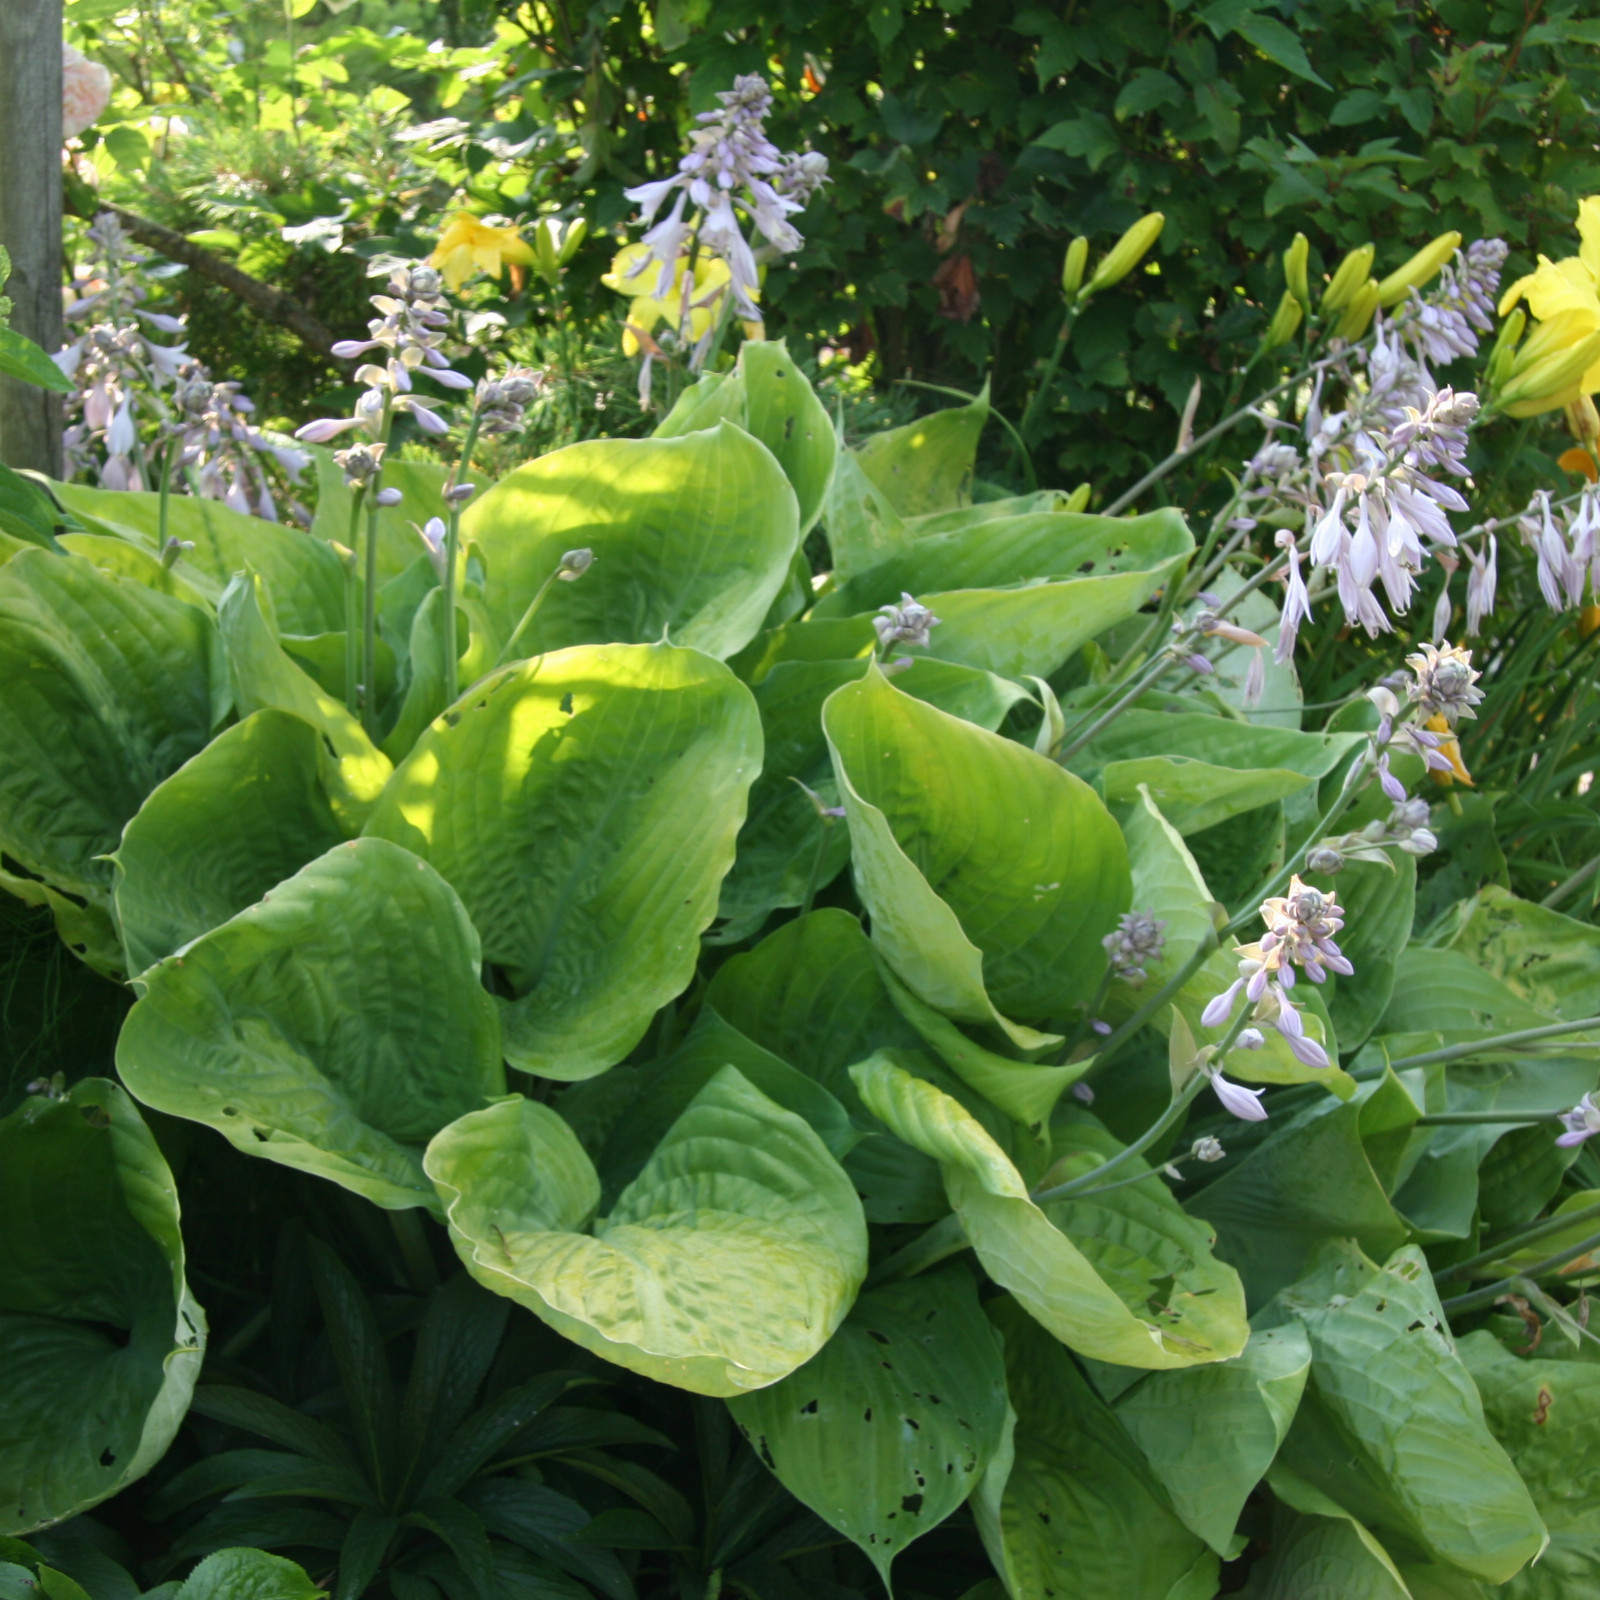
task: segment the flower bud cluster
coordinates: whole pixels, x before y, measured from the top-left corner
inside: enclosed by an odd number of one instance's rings
[[[542,375],[522,368],[510,368],[502,377],[482,379],[477,386],[476,401],[480,432],[487,437],[502,435],[516,431],[522,426],[526,409],[539,394],[543,383]]]
[[[880,614],[872,621],[881,648],[897,642],[920,647],[928,646],[932,628],[940,623],[940,619],[908,593],[903,593],[899,605],[890,604],[880,608]]]
[[[1147,979],[1149,966],[1160,962],[1164,954],[1166,921],[1144,912],[1131,911],[1120,916],[1117,928],[1103,937],[1101,941],[1109,959],[1112,973],[1117,979],[1133,987],[1141,986]]]

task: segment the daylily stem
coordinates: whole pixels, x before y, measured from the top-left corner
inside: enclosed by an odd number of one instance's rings
[[[1487,1052],[1568,1034],[1600,1028],[1600,1016],[1492,1036],[1481,1040],[1459,1044],[1394,1060],[1390,1064],[1391,1070],[1398,1070],[1464,1059]]]
[[[1025,448],[1032,424],[1047,398],[1052,387],[1075,323],[1085,303],[1085,299],[1075,296],[1065,304],[1062,321],[1039,382],[1024,412],[1018,432],[1019,440]]]
[[[1444,1268],[1433,1274],[1435,1285],[1460,1277],[1470,1275],[1475,1268],[1505,1259],[1510,1252],[1573,1226],[1600,1219],[1600,1203],[1562,1215],[1553,1216],[1512,1231],[1492,1246],[1469,1258]]]

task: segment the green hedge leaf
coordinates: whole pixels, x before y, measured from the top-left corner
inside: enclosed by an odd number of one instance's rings
[[[1006,1375],[1000,1344],[980,1306],[970,1273],[957,1267],[865,1291],[824,1348],[803,1367],[770,1387],[729,1400],[730,1410],[751,1445],[790,1492],[863,1550],[888,1584],[892,1560],[904,1547],[945,1520],[973,1491],[1003,1441],[1007,1416]]]
[[[479,982],[479,939],[455,893],[429,864],[383,839],[343,843],[303,868],[256,904],[142,975],[143,994],[124,1024],[117,1051],[118,1069],[134,1095],[155,1109],[212,1126],[242,1151],[325,1177],[390,1209],[434,1205],[434,1195],[422,1172],[420,1147],[441,1127],[504,1090],[496,1007]]]
[[[426,1169],[440,1191],[456,1250],[479,1282],[531,1309],[564,1336],[629,1370],[703,1394],[728,1396],[775,1382],[817,1354],[845,1315],[867,1268],[865,1224],[855,1190],[810,1125],[764,1096],[732,1066],[721,1068],[667,1132],[650,1160],[590,1235],[575,1232],[599,1203],[599,1181],[575,1136],[554,1112],[535,1102],[514,1099],[463,1117],[435,1137],[426,1155]]]
[[[263,709],[227,730],[153,791],[128,825],[113,859],[117,870],[114,899],[130,972],[137,973],[261,899],[269,889],[345,838],[322,786],[326,757],[315,728],[287,712]]]
[[[6,1375],[5,1425],[0,1430],[0,1532],[22,1533],[62,1520],[99,1502],[147,1472],[166,1452],[188,1407],[205,1346],[206,1320],[186,1284],[176,1185],[153,1137],[123,1089],[105,1080],[89,1078],[58,1100],[31,1098],[0,1123],[0,1363]]]
[[[841,794],[848,813],[856,887],[872,918],[873,941],[908,988],[928,1005],[959,1019],[998,1025],[1023,1049],[1048,1040],[1008,1021],[1003,1012],[1036,1018],[1060,1014],[1095,991],[1106,962],[1099,941],[1128,903],[1130,879],[1120,831],[1088,787],[1045,758],[902,694],[874,668],[860,683],[847,685],[829,698],[823,718]]]
[[[1108,1233],[1092,1199],[1068,1222],[1088,1221],[1100,1236],[1082,1248],[1033,1201],[1017,1168],[975,1118],[931,1083],[908,1074],[880,1054],[851,1069],[865,1104],[901,1139],[940,1163],[949,1199],[982,1265],[1043,1327],[1084,1356],[1129,1367],[1168,1368],[1229,1359],[1243,1349],[1248,1335],[1238,1283],[1204,1249],[1204,1228],[1189,1221],[1173,1201],[1170,1214],[1152,1220],[1138,1203],[1125,1213],[1114,1206]],[[1095,1269],[1091,1251],[1115,1266],[1124,1288],[1137,1263],[1154,1258],[1161,1266],[1137,1292],[1137,1310]],[[1131,1260],[1115,1246],[1119,1232],[1145,1253]],[[1182,1251],[1190,1252],[1190,1269],[1178,1283]],[[1170,1287],[1154,1281],[1164,1274],[1175,1279]],[[1204,1303],[1213,1294],[1219,1302],[1214,1310]]]
[[[460,895],[483,937],[485,958],[505,966],[518,999],[505,1005],[506,1057],[522,1069],[565,1080],[591,1077],[620,1061],[642,1036],[656,1010],[690,983],[699,953],[699,936],[711,921],[762,752],[759,719],[749,692],[724,666],[697,651],[663,645],[579,647],[509,667],[478,686],[432,725],[399,767],[367,824],[367,833],[396,840],[432,862]]]
[[[296,1562],[255,1549],[231,1548],[214,1552],[199,1563],[177,1591],[174,1600],[317,1600],[328,1592],[313,1582]]]
[[[673,439],[610,439],[573,444],[517,469],[470,505],[462,520],[463,537],[477,544],[488,572],[485,595],[488,616],[501,642],[508,640],[530,601],[568,549],[588,547],[595,563],[579,582],[554,584],[518,647],[527,656],[577,644],[651,642],[665,637],[724,659],[753,639],[786,578],[800,529],[794,492],[772,452],[726,421],[709,430]]]

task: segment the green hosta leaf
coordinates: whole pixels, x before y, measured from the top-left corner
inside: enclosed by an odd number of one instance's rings
[[[73,385],[53,359],[38,345],[17,331],[0,322],[0,376],[60,394],[72,393]]]
[[[1119,806],[1135,802],[1141,792],[1147,793],[1178,833],[1189,835],[1307,788],[1314,781],[1307,775],[1286,769],[1265,768],[1240,770],[1189,758],[1160,756],[1109,762],[1101,772],[1101,787],[1108,805]]]
[[[123,1089],[103,1079],[84,1079],[62,1100],[31,1098],[0,1123],[0,1366],[6,1374],[5,1424],[0,1433],[0,1529],[19,1534],[74,1515],[140,1477],[165,1453],[186,1412],[205,1348],[205,1317],[187,1290],[176,1186],[154,1139]]]
[[[1215,1592],[1216,1557],[1179,1520],[1133,1444],[1062,1347],[1030,1319],[1015,1300],[991,1301],[988,1313],[1001,1334],[1015,1427],[1010,1449],[996,1456],[973,1504],[983,1543],[1013,1600],[1043,1600],[1062,1595],[1125,1596],[1132,1600],[1202,1600]]]
[[[113,871],[100,857],[115,848],[124,824],[154,787],[205,745],[214,721],[215,633],[203,612],[129,581],[107,578],[79,559],[27,548],[0,567],[0,791],[0,848],[30,872],[73,894],[104,903]]]
[[[1093,993],[1106,960],[1098,942],[1128,902],[1129,876],[1120,832],[1088,788],[1045,758],[902,695],[874,668],[862,682],[841,688],[824,707],[824,725],[851,828],[852,859],[857,888],[872,917],[873,939],[902,981],[924,1002],[951,1016],[1001,1026],[1024,1049],[1047,1040],[1007,1022],[1001,1013],[1035,1017],[1057,1014]]]
[[[761,1094],[732,1066],[721,1068],[669,1130],[651,1159],[590,1236],[574,1232],[599,1202],[599,1182],[577,1139],[555,1113],[535,1102],[512,1100],[462,1118],[434,1138],[425,1164],[442,1197],[456,1249],[478,1281],[528,1307],[564,1336],[626,1368],[698,1393],[728,1396],[775,1382],[814,1356],[844,1317],[866,1270],[866,1229],[855,1190],[810,1125]]]
[[[255,1549],[232,1548],[217,1551],[198,1564],[178,1590],[173,1600],[316,1600],[328,1592],[313,1582],[296,1562]]]
[[[405,572],[423,551],[416,529],[434,515],[444,516],[446,507],[442,497],[451,469],[439,461],[404,461],[391,452],[384,462],[382,487],[400,489],[402,497],[398,504],[378,509],[377,569],[380,588]],[[351,520],[353,496],[329,448],[310,447],[317,478],[317,507],[310,534],[321,542],[335,541],[351,549],[362,549],[367,535],[370,500],[365,503],[358,532]],[[342,608],[332,627],[342,626]]]
[[[518,999],[505,1007],[506,1051],[514,1066],[568,1081],[593,1076],[621,1060],[643,1035],[655,1010],[689,985],[702,932],[711,921],[762,750],[759,721],[750,693],[726,668],[697,651],[662,645],[575,648],[508,668],[479,685],[432,726],[397,770],[367,826],[368,833],[394,839],[431,861],[460,894],[483,937],[485,957],[506,967]]]
[[[63,519],[50,497],[33,481],[8,467],[0,465],[0,532],[22,542],[35,544],[47,550],[59,551],[56,531]]]
[[[808,884],[816,891],[832,880],[849,858],[849,834],[844,826],[826,824],[800,782],[834,805],[838,799],[821,718],[822,705],[836,688],[862,677],[867,669],[864,659],[829,661],[787,661],[776,664],[753,688],[765,732],[763,771],[751,791],[749,815],[740,834],[734,866],[723,885],[718,914],[730,922],[720,936],[729,943],[748,936],[773,909],[803,904]],[[1029,698],[1021,687],[988,673],[931,658],[921,658],[896,676],[896,686],[906,693],[991,731],[999,726],[1012,706]]]
[[[977,441],[990,412],[988,383],[977,398],[965,405],[936,412],[907,425],[874,434],[852,454],[862,473],[881,491],[897,515],[903,518],[952,509],[970,500]]]
[[[822,1085],[737,1032],[706,1003],[685,1040],[669,1057],[648,1067],[648,1076],[607,1138],[600,1166],[608,1195],[635,1178],[651,1156],[663,1128],[670,1126],[723,1066],[735,1066],[750,1084],[777,1104],[803,1118],[814,1129],[832,1155],[841,1162],[862,1137],[839,1101]]]
[[[1152,800],[1147,786],[1141,786],[1137,800],[1124,818],[1123,830],[1132,871],[1132,905],[1166,923],[1162,959],[1146,964],[1146,982],[1137,988],[1118,980],[1111,984],[1104,1010],[1112,1019],[1133,1014],[1145,996],[1170,980],[1211,933],[1222,907],[1217,906],[1186,843]],[[1279,1032],[1263,1028],[1264,1043],[1257,1050],[1231,1049],[1223,1063],[1229,1076],[1262,1083],[1316,1082],[1343,1099],[1355,1093],[1355,1084],[1340,1068],[1314,1069],[1298,1061]],[[1163,1008],[1153,1021],[1165,1032],[1175,1011],[1182,1016],[1197,1044],[1208,1042],[1200,1017],[1209,1001],[1237,977],[1237,940],[1229,939],[1227,949],[1215,952],[1181,990],[1170,1009]],[[1321,1003],[1313,986],[1301,984],[1294,995],[1304,1006],[1305,1031],[1324,1045],[1333,1060],[1339,1049],[1321,1013]]]
[[[908,526],[909,541],[888,559],[851,577],[817,604],[814,615],[825,618],[850,617],[899,600],[903,591],[917,594],[990,589],[1049,580],[1101,577],[1142,570],[1153,562],[1192,548],[1192,540],[1181,515],[1170,507],[1141,517],[1119,518],[1051,511],[973,520],[970,515],[987,507],[970,507],[958,525],[938,532],[916,524]]]
[[[479,983],[480,941],[454,891],[426,862],[384,840],[366,839],[338,846],[305,867],[251,907],[143,975],[144,994],[127,1017],[117,1048],[118,1070],[134,1094],[154,1108],[212,1126],[243,1151],[330,1179],[386,1208],[434,1205],[417,1148],[448,1122],[504,1091],[496,1008]]]
[[[1081,486],[1081,494],[1068,494],[1061,490],[1047,489],[975,503],[923,514],[907,519],[906,526],[909,535],[918,539],[937,534],[955,532],[1004,519],[1047,512],[1062,516],[1075,513],[1074,501],[1086,504],[1088,486]]]
[[[868,1554],[887,1585],[893,1556],[951,1515],[975,1487],[1003,1440],[1007,1416],[1006,1373],[999,1342],[980,1307],[970,1274],[959,1267],[866,1291],[821,1352],[779,1383],[728,1402],[735,1419],[754,1448],[789,1491]]]
[[[718,969],[706,992],[706,1002],[749,1039],[817,1080],[848,1106],[860,1106],[848,1068],[881,1047],[918,1047],[921,1038],[893,1006],[873,959],[872,947],[858,920],[843,910],[828,907],[783,925],[747,953],[736,956]]]
[[[1531,1004],[1471,957],[1456,949],[1413,946],[1399,952],[1391,998],[1377,1029],[1379,1035],[1437,1033],[1445,1044],[1466,1042],[1503,1033],[1546,1026],[1560,1019],[1555,1014]]]
[[[344,579],[340,561],[328,545],[299,528],[240,513],[215,500],[175,494],[168,498],[167,536],[192,544],[178,563],[179,574],[203,588],[214,605],[234,575],[249,568],[263,578],[270,593],[278,627],[286,634],[315,635],[344,628]],[[152,493],[101,490],[61,483],[54,488],[63,505],[83,522],[112,528],[155,556],[160,556],[160,495]]]
[[[992,1137],[954,1099],[877,1055],[851,1069],[864,1102],[897,1136],[940,1163],[949,1199],[984,1269],[1047,1329],[1084,1356],[1130,1367],[1165,1368],[1230,1358],[1243,1348],[1248,1334],[1238,1289],[1203,1248],[1204,1229],[1136,1214],[1145,1207],[1136,1205],[1112,1227],[1127,1230],[1134,1243],[1175,1278],[1183,1248],[1204,1259],[1191,1261],[1222,1301],[1215,1312],[1170,1304],[1175,1297],[1187,1301],[1201,1286],[1198,1280],[1148,1303],[1164,1286],[1152,1284],[1141,1289],[1137,1313],[1093,1266],[1090,1251],[1114,1260],[1098,1238],[1081,1250],[1030,1198],[1022,1176]],[[1188,1222],[1173,1202],[1175,1217]]]
[[[383,741],[383,752],[394,762],[402,761],[431,722],[446,709],[448,703],[444,665],[444,596],[441,588],[431,588],[414,612],[410,629],[408,651],[410,678],[393,728]]]
[[[1320,1100],[1279,1125],[1239,1163],[1188,1201],[1188,1209],[1217,1227],[1219,1254],[1238,1268],[1254,1305],[1296,1280],[1319,1243],[1328,1238],[1353,1238],[1374,1255],[1387,1255],[1402,1244],[1410,1232],[1388,1197],[1393,1174],[1384,1164],[1395,1136],[1408,1131],[1421,1111],[1398,1080],[1391,1075],[1379,1082],[1363,1084],[1354,1098],[1342,1105]]]
[[[595,564],[579,582],[554,584],[517,648],[528,656],[572,645],[609,642],[644,643],[664,638],[724,659],[752,640],[783,585],[799,538],[795,495],[772,453],[736,426],[723,422],[713,429],[672,439],[590,441],[558,450],[518,469],[472,503],[462,519],[463,537],[477,543],[488,572],[485,599],[489,621],[500,642],[508,640],[528,604],[568,549],[589,547]]]
[[[841,579],[869,569],[907,547],[913,536],[888,498],[862,468],[854,452],[840,448],[824,503],[823,518],[834,570]]]
[[[329,771],[331,804],[347,832],[358,830],[391,773],[391,762],[370,741],[358,718],[288,657],[274,631],[259,580],[246,572],[231,580],[218,605],[218,622],[240,715],[271,708],[291,713],[318,730],[333,751],[333,763]]]
[[[326,758],[315,728],[286,712],[265,709],[230,728],[153,791],[127,827],[114,858],[117,870],[115,902],[130,972],[137,973],[261,899],[268,890],[344,838],[321,782]]]
[[[710,427],[722,419],[736,424],[768,448],[780,464],[797,497],[800,533],[804,535],[814,525],[833,474],[838,444],[826,411],[803,373],[798,370],[783,341],[745,341],[731,375],[707,374],[685,391],[654,432],[655,438],[670,438]]]
[[[1233,1547],[1236,1523],[1246,1500],[1264,1476],[1290,1426],[1306,1382],[1312,1352],[1303,1329],[1291,1324],[1252,1333],[1242,1354],[1230,1361],[1147,1375],[1115,1401],[1115,1415],[1139,1447],[1184,1524],[1226,1559]]]
[[[1358,1523],[1335,1517],[1302,1514],[1275,1531],[1271,1551],[1250,1591],[1253,1600],[1342,1600],[1417,1600],[1392,1562]]]
[[[1491,1334],[1479,1330],[1460,1340],[1459,1353],[1479,1391],[1490,1430],[1509,1455],[1550,1533],[1551,1547],[1507,1584],[1502,1592],[1512,1600],[1590,1600],[1600,1592],[1600,1367],[1586,1361],[1529,1359],[1511,1355]]]
[[[1307,880],[1323,890],[1336,892],[1346,922],[1337,942],[1356,970],[1352,977],[1329,976],[1321,995],[1338,1033],[1340,1048],[1348,1054],[1362,1046],[1388,1005],[1394,985],[1398,959],[1410,939],[1416,894],[1417,859],[1401,852],[1391,852],[1390,863],[1349,861],[1334,879],[1306,874]]]
[[[1451,1340],[1425,1260],[1416,1246],[1403,1247],[1379,1269],[1344,1244],[1321,1257],[1311,1277],[1282,1295],[1280,1306],[1303,1323],[1311,1340],[1313,1365],[1305,1397],[1281,1452],[1284,1466],[1376,1531],[1392,1530],[1440,1561],[1490,1583],[1504,1583],[1540,1551],[1546,1534],[1528,1490],[1486,1424],[1480,1395]]]
[[[62,533],[58,542],[64,551],[84,558],[107,577],[131,579],[145,587],[213,613],[221,589],[183,565],[181,560],[170,567],[163,565],[152,549],[122,533]]]
[[[1487,884],[1465,910],[1466,916],[1449,947],[1471,958],[1528,1004],[1563,1020],[1576,1020],[1600,1014],[1600,936],[1593,924],[1574,919],[1511,895],[1506,889]]]
[[[128,973],[122,944],[110,910],[109,899],[98,895],[80,900],[58,891],[43,881],[0,870],[0,888],[31,906],[45,908],[51,912],[58,936],[83,962],[94,970],[120,982]]]

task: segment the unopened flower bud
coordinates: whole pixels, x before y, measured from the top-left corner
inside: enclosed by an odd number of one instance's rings
[[[1290,291],[1285,291],[1264,336],[1261,349],[1265,352],[1275,349],[1289,342],[1299,328],[1304,313],[1300,300]]]
[[[1087,287],[1086,293],[1092,294],[1113,286],[1131,273],[1159,238],[1164,226],[1164,214],[1154,211],[1141,218],[1126,231],[1098,265]]]
[[[1079,235],[1071,241],[1065,254],[1062,277],[1062,289],[1068,296],[1075,296],[1082,285],[1085,271],[1088,251],[1088,239]]]
[[[471,483],[460,483],[451,486],[444,491],[444,499],[452,505],[460,505],[466,503],[476,491],[476,485]]]
[[[1375,281],[1369,280],[1355,291],[1335,330],[1336,336],[1350,342],[1357,340],[1364,336],[1379,305],[1379,286]]]
[[[556,576],[563,581],[575,581],[586,573],[593,564],[594,556],[593,550],[585,547],[566,552],[562,557]]]
[[[1285,279],[1288,290],[1300,305],[1303,311],[1310,309],[1310,297],[1307,273],[1309,242],[1305,234],[1297,232],[1283,259]]]
[[[382,507],[390,507],[400,504],[403,498],[402,491],[395,487],[387,487],[379,490],[375,497],[376,504]]]
[[[1261,1030],[1251,1027],[1247,1027],[1241,1030],[1235,1041],[1235,1047],[1247,1050],[1258,1050],[1264,1046],[1264,1035]]]
[[[1308,854],[1306,860],[1307,869],[1313,872],[1328,875],[1337,873],[1344,864],[1344,857],[1337,849],[1324,845],[1313,849]]]
[[[194,541],[179,539],[175,537],[169,537],[161,552],[160,560],[163,568],[169,570],[173,567],[183,554],[195,547]]]
[[[1450,231],[1434,239],[1378,284],[1378,303],[1387,310],[1400,303],[1412,288],[1419,289],[1429,282],[1452,257],[1461,243],[1460,232]]]
[[[1195,1141],[1191,1149],[1191,1156],[1199,1161],[1209,1163],[1219,1161],[1225,1157],[1225,1151],[1220,1141],[1212,1136],[1205,1136]]]
[[[1581,444],[1592,444],[1600,439],[1600,412],[1590,397],[1584,393],[1568,404],[1565,409],[1567,422],[1573,437]]]
[[[1349,252],[1329,282],[1323,296],[1321,308],[1325,314],[1339,311],[1348,306],[1355,295],[1368,280],[1375,255],[1375,247],[1370,243]]]

